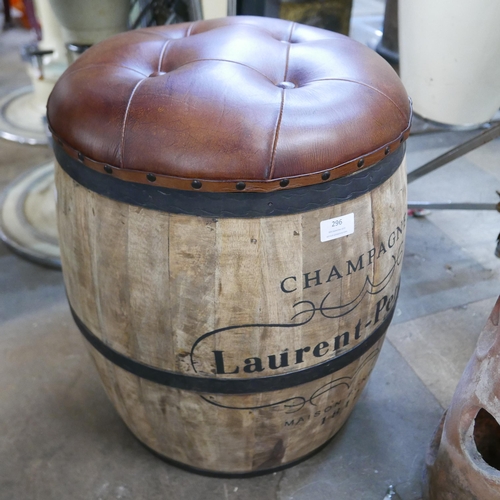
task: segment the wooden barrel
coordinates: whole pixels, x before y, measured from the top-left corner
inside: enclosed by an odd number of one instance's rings
[[[346,421],[376,360],[397,299],[405,233],[406,201],[404,154],[411,112],[406,93],[390,66],[372,51],[344,36],[280,20],[239,17],[142,30],[114,37],[84,52],[58,83],[49,101],[48,112],[58,164],[56,175],[61,253],[65,284],[73,315],[88,345],[109,397],[132,432],[151,450],[178,465],[208,474],[249,475],[276,470],[300,461],[324,445]]]

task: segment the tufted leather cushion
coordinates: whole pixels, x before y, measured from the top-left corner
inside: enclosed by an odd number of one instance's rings
[[[224,181],[246,180],[266,183],[278,179],[309,176],[348,164],[353,168],[341,170],[345,175],[355,170],[360,157],[367,167],[395,149],[408,131],[411,113],[408,97],[398,77],[389,65],[372,50],[342,35],[286,21],[259,17],[231,17],[222,19],[151,28],[119,34],[89,49],[59,79],[48,101],[48,121],[55,136],[60,142],[89,160],[116,170],[146,172],[173,178]]]

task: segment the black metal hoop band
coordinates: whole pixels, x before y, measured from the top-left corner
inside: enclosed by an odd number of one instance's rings
[[[401,165],[406,149],[405,143],[401,144],[397,150],[373,166],[348,176],[319,184],[291,189],[264,193],[246,192],[232,192],[228,193],[187,191],[125,181],[96,171],[70,156],[56,141],[54,147],[55,156],[64,171],[79,184],[92,191],[114,200],[132,205],[171,213],[206,217],[237,218],[254,218],[287,215],[305,212],[339,204],[366,194],[387,181]]]
[[[150,366],[130,358],[116,351],[106,344],[91,332],[70,306],[72,314],[76,324],[85,338],[98,352],[115,365],[141,378],[163,385],[180,389],[198,392],[218,394],[247,394],[276,391],[301,385],[324,377],[342,369],[363,355],[383,337],[391,321],[395,308],[393,307],[379,326],[365,340],[349,351],[325,362],[311,367],[289,373],[267,377],[236,379],[205,377],[199,377],[168,371]]]

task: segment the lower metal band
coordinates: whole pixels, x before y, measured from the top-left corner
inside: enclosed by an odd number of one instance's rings
[[[140,362],[130,358],[118,352],[106,344],[90,331],[70,306],[72,314],[76,324],[87,341],[105,358],[122,369],[132,374],[155,383],[179,389],[197,392],[216,394],[249,394],[275,391],[294,387],[320,379],[340,370],[355,361],[372,348],[384,336],[395,310],[394,306],[378,327],[362,342],[352,349],[334,358],[319,364],[300,370],[276,376],[236,379],[205,377],[198,377],[160,369]]]

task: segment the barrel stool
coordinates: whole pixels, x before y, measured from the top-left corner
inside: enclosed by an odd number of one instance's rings
[[[89,49],[62,76],[49,99],[48,114],[57,160],[58,219],[64,280],[71,309],[93,357],[108,396],[131,431],[152,451],[178,465],[207,474],[242,476],[274,471],[302,460],[327,443],[346,421],[375,363],[397,299],[405,233],[406,207],[405,141],[412,113],[406,91],[389,65],[373,51],[339,34],[269,18],[235,17],[217,20],[151,28],[120,34]]]

